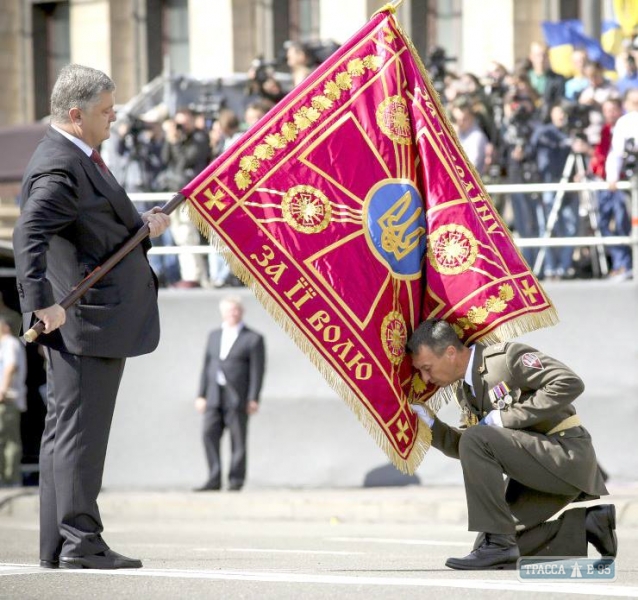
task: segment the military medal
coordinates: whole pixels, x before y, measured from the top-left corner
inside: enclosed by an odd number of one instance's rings
[[[512,403],[513,399],[510,393],[512,391],[505,382],[501,382],[488,392],[492,405],[495,409],[502,410],[507,410]]]

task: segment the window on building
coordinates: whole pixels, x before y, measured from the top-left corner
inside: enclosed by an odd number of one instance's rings
[[[320,4],[320,0],[290,0],[290,35],[289,39],[302,42],[317,41],[320,35],[320,17],[319,12]]]
[[[39,119],[47,116],[50,112],[49,102],[52,89],[58,74],[62,67],[70,62],[71,58],[70,47],[70,25],[69,4],[68,0],[59,2],[39,2],[33,4],[32,13],[33,48],[33,70],[35,118]]]
[[[188,0],[163,0],[162,5],[162,55],[168,58],[170,71],[176,74],[187,74],[190,72],[188,22]]]

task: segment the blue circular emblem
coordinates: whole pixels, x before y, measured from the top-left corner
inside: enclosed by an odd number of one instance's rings
[[[427,230],[424,204],[420,194],[410,181],[385,180],[380,182],[371,189],[366,199],[364,214],[364,225],[368,242],[376,256],[398,277],[414,278],[421,275],[421,268],[427,245],[426,234]]]

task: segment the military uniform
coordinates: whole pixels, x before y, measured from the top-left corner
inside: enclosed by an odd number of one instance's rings
[[[519,343],[501,343],[487,347],[476,343],[472,367],[472,389],[464,383],[457,389],[457,400],[462,411],[463,427],[454,428],[437,419],[432,427],[433,445],[447,455],[461,460],[466,490],[470,530],[498,534],[516,534],[521,555],[586,556],[585,508],[567,511],[557,521],[545,521],[572,501],[596,498],[607,493],[589,433],[581,426],[572,402],[585,390],[582,380],[565,365],[527,345]],[[499,410],[503,427],[475,425],[493,410]],[[503,474],[508,477],[504,487]]]

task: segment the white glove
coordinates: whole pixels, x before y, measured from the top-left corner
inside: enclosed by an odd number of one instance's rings
[[[501,412],[500,410],[496,409],[489,412],[479,423],[490,426],[503,427]]]
[[[410,404],[412,411],[417,415],[419,419],[425,423],[431,428],[435,421],[434,417],[430,413],[424,406],[415,404]]]

